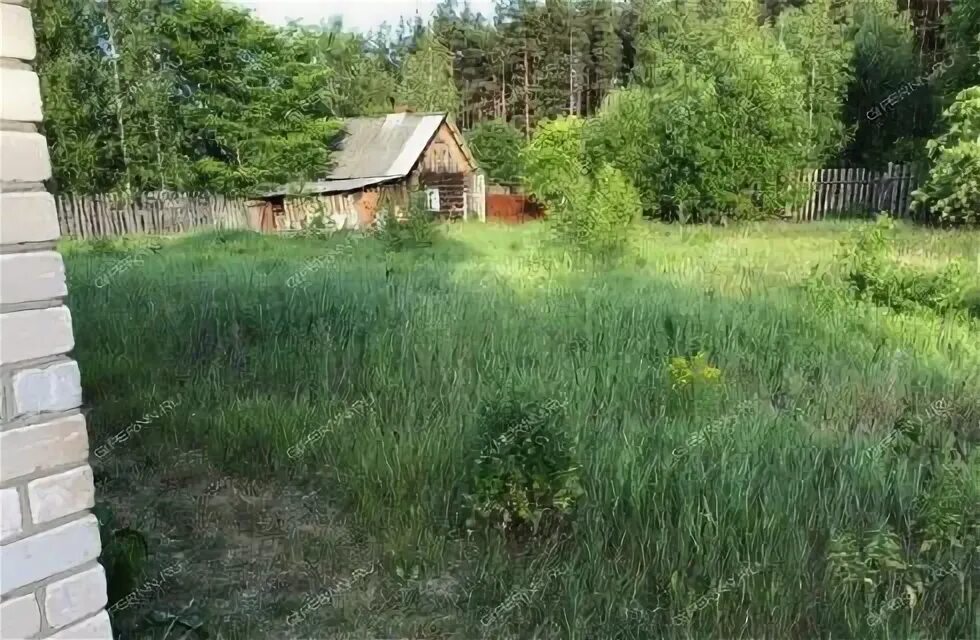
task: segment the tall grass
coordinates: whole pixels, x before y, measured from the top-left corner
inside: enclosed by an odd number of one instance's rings
[[[95,445],[167,398],[180,396],[180,406],[131,444],[156,450],[203,448],[229,472],[319,482],[335,491],[362,524],[380,536],[389,568],[409,563],[434,576],[456,571],[470,587],[470,596],[444,626],[463,636],[518,634],[523,637],[965,637],[977,635],[980,479],[975,451],[980,419],[980,324],[951,316],[895,314],[864,304],[812,300],[799,286],[814,263],[829,258],[847,226],[756,226],[722,230],[651,227],[632,258],[612,269],[577,269],[536,249],[540,229],[454,228],[433,248],[386,256],[372,240],[361,240],[326,268],[306,268],[345,240],[286,239],[225,232],[175,239],[98,288],[94,283],[134,247],[70,245],[66,251],[79,358]],[[478,446],[477,418],[480,407],[508,387],[541,400],[564,399],[563,425],[572,439],[586,492],[564,537],[518,547],[493,532],[475,532],[480,551],[460,564],[465,499]],[[951,433],[967,454],[926,463],[921,448],[878,447],[912,416]],[[669,358],[700,352],[722,371],[723,382],[681,398],[666,371]],[[980,242],[976,234],[951,235],[945,246],[923,231],[904,231],[902,252],[931,263],[968,255]],[[527,603],[481,627],[480,618],[538,576],[545,552],[567,569],[561,578],[538,583]],[[298,457],[286,455],[289,448],[327,423],[324,437]],[[909,590],[916,592],[914,607],[904,603],[879,622],[870,617]],[[351,421],[334,419],[360,399],[372,407]],[[287,279],[305,269],[301,286],[286,286]],[[930,407],[953,406],[941,422]],[[948,562],[957,571],[930,580]]]

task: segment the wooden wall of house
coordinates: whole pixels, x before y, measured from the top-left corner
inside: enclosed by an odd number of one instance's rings
[[[288,197],[271,200],[270,205],[274,213],[276,230],[300,230],[306,227],[308,219],[312,216],[326,215],[337,228],[364,228],[372,225],[384,206],[390,204],[396,216],[402,215],[407,208],[408,196],[409,191],[406,182],[367,188],[361,191],[337,194],[315,195]]]
[[[360,194],[345,194],[314,195],[295,197],[285,197],[284,206],[281,216],[276,219],[278,230],[299,230],[305,228],[308,220],[312,217],[316,217],[322,215],[330,219],[339,228],[349,228],[357,225],[359,218],[359,214],[355,197]]]
[[[447,124],[443,123],[424,152],[419,165],[419,170],[424,173],[468,173],[472,171],[468,162],[466,156]]]
[[[439,188],[439,213],[444,216],[451,216],[462,215],[465,201],[464,194],[466,187],[466,173],[449,173],[421,172],[419,176],[420,184],[423,189]]]
[[[422,189],[439,188],[440,214],[445,216],[460,215],[464,208],[467,177],[473,172],[465,154],[448,126],[444,123],[438,130],[432,141],[426,149],[413,176],[414,182]]]

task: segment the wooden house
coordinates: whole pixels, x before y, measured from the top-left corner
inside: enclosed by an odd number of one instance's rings
[[[258,226],[263,230],[303,229],[312,217],[324,215],[338,228],[363,228],[371,225],[384,206],[397,215],[404,213],[413,192],[423,192],[429,209],[442,217],[485,219],[485,176],[481,173],[460,132],[444,113],[422,113],[400,112],[377,117],[359,117],[345,121],[344,133],[332,158],[336,165],[324,178],[303,184],[296,184],[265,194]]]

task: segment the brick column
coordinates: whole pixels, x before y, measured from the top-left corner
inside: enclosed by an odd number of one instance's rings
[[[62,257],[54,250],[59,231],[54,201],[42,183],[52,176],[46,142],[36,125],[42,120],[38,78],[30,66],[36,52],[30,11],[21,0],[0,0],[0,526],[0,638],[77,638],[100,640],[112,638],[106,606],[105,572],[96,560],[101,550],[97,521],[89,512],[95,496],[84,417],[80,414],[81,392],[78,365],[66,355],[74,346],[70,313],[62,301],[67,292]]]

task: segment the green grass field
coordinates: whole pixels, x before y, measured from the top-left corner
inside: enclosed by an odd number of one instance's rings
[[[154,569],[181,562],[183,568],[154,598],[119,615],[122,623],[149,637],[165,633],[145,620],[162,611],[201,622],[213,637],[420,638],[976,638],[980,631],[980,322],[963,315],[896,312],[845,296],[817,295],[804,287],[814,269],[826,268],[860,222],[804,225],[762,224],[720,228],[645,225],[630,254],[613,268],[582,264],[541,248],[545,228],[451,225],[433,247],[386,255],[375,240],[349,237],[324,240],[216,232],[159,240],[159,250],[141,252],[150,239],[65,243],[71,305],[90,425],[99,492],[122,520],[148,535]],[[519,540],[491,528],[466,529],[466,500],[480,448],[479,410],[497,397],[512,395],[565,403],[558,422],[570,441],[584,491],[566,524],[545,535]],[[899,228],[894,259],[926,271],[959,260],[980,283],[980,233]],[[667,371],[671,358],[701,353],[721,372],[720,381],[679,392]],[[109,438],[150,413],[141,429],[121,442]],[[329,590],[332,598],[309,607],[310,599]],[[320,440],[296,450],[312,432]]]

